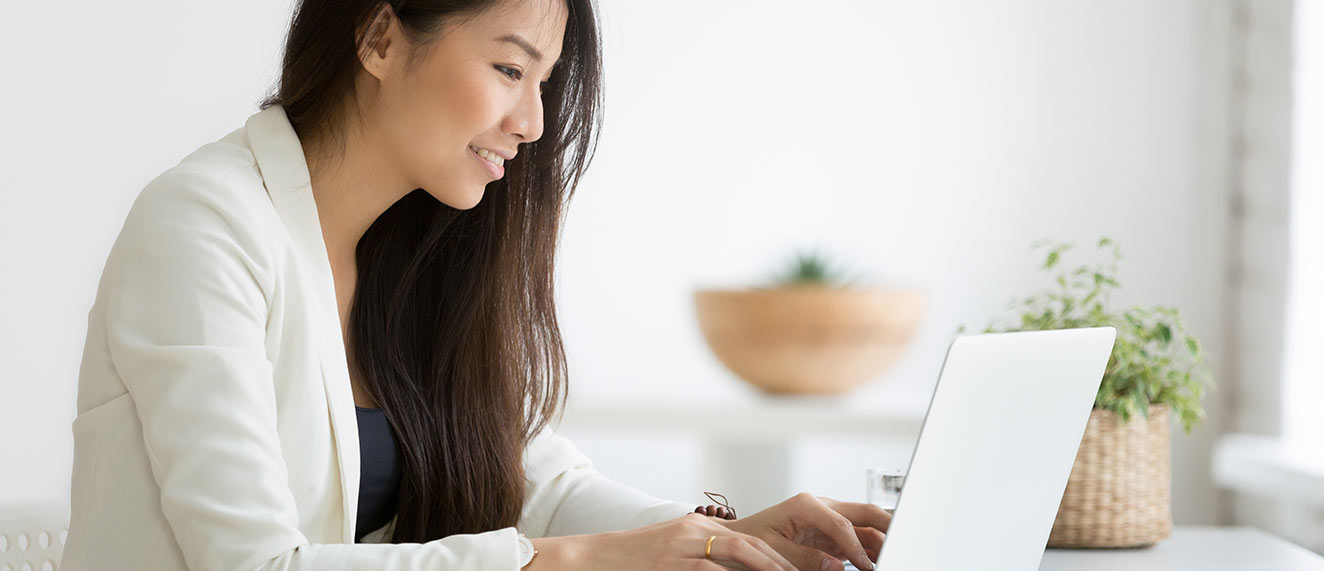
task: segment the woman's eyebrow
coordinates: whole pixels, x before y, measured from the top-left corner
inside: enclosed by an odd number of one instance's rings
[[[541,62],[543,58],[543,54],[523,38],[515,34],[508,34],[496,39],[502,41],[512,43],[520,47],[536,62]]]

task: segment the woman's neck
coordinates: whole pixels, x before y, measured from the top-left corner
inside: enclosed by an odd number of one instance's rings
[[[313,140],[303,146],[310,175],[311,187],[329,260],[334,270],[352,271],[355,266],[355,252],[359,241],[368,228],[384,211],[412,190],[389,161],[375,155],[370,151],[383,147],[372,144],[357,133],[347,134],[344,152],[325,150],[327,146]]]

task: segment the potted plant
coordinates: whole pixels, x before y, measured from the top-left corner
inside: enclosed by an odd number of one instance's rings
[[[1050,536],[1048,547],[1097,548],[1149,546],[1171,535],[1169,418],[1175,414],[1187,434],[1205,416],[1200,397],[1212,384],[1200,341],[1188,333],[1176,308],[1136,306],[1114,311],[1109,305],[1112,292],[1120,287],[1116,273],[1122,256],[1120,247],[1107,237],[1098,240],[1097,251],[1111,251],[1111,262],[1066,269],[1061,258],[1073,245],[1040,241],[1034,248],[1045,250],[1042,270],[1055,273],[1055,287],[1010,303],[1016,315],[1010,322],[989,324],[985,333],[1109,326],[1117,329],[1117,337]]]
[[[764,392],[784,394],[832,394],[845,392],[883,373],[909,344],[925,308],[925,294],[913,290],[863,286],[831,269],[825,257],[816,253],[798,253],[785,271],[773,274],[765,283],[746,289],[697,289],[693,296],[701,333],[716,356],[731,372]]]

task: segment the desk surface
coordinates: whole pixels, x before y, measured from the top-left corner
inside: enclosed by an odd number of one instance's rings
[[[1260,530],[1248,527],[1177,527],[1171,537],[1150,548],[1119,550],[1070,550],[1050,549],[1045,552],[1040,571],[1074,570],[1079,571],[1108,570],[1159,571],[1313,571],[1324,570],[1324,558],[1290,542]]]
[[[1324,571],[1324,558],[1287,541],[1257,529],[1248,527],[1176,527],[1171,537],[1150,548],[1111,550],[1075,550],[1047,549],[1038,571]],[[853,566],[847,565],[846,570],[854,570]]]

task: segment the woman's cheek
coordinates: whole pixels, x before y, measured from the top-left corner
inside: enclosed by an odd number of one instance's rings
[[[486,131],[498,124],[503,114],[502,110],[506,99],[515,91],[500,85],[496,85],[497,81],[477,82],[466,87],[464,101],[465,117],[474,122],[476,128],[480,131]]]

